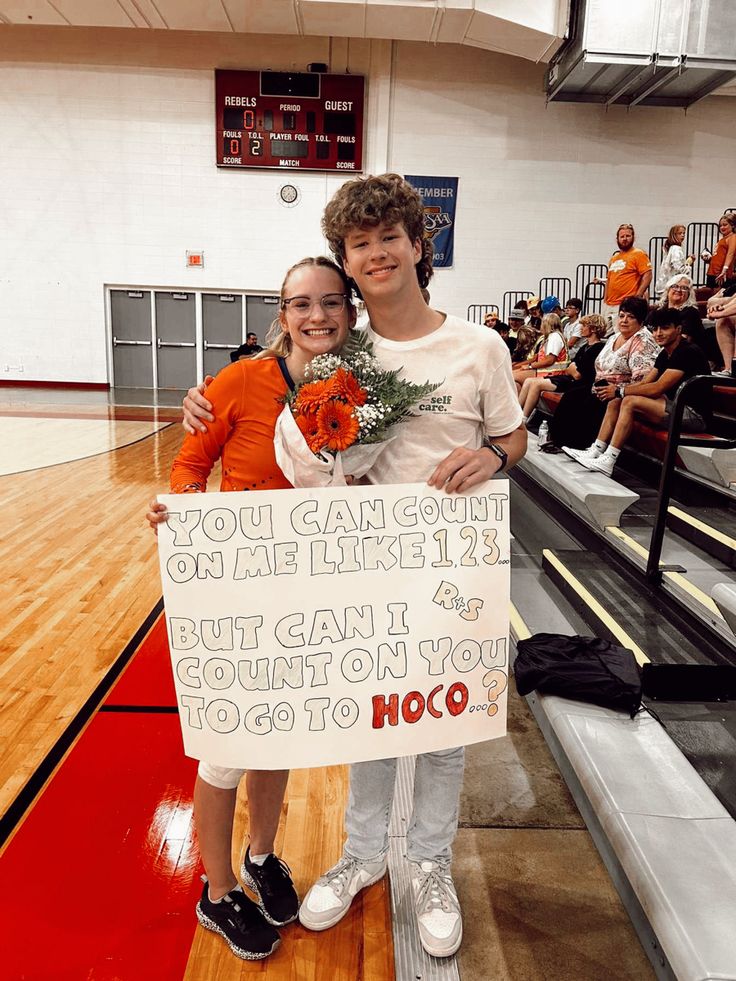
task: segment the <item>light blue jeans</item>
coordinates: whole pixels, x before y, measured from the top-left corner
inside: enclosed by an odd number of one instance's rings
[[[451,862],[451,847],[457,830],[460,793],[464,767],[464,746],[416,756],[412,818],[407,834],[407,858],[416,862],[427,860],[446,866]],[[345,819],[347,835],[345,854],[363,860],[376,860],[388,851],[388,831],[396,777],[396,758],[352,764],[350,772],[350,793]]]

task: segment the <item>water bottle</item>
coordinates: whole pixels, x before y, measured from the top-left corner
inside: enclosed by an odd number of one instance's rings
[[[542,446],[541,445],[548,441],[549,435],[549,428],[548,424],[545,419],[541,424],[538,431],[538,445]]]

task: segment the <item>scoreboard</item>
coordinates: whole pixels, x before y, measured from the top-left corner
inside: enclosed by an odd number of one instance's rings
[[[217,167],[362,172],[363,142],[364,82],[363,76],[315,73],[294,73],[267,71],[215,70]]]

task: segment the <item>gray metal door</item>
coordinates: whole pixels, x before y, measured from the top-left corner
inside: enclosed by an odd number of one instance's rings
[[[195,338],[196,332],[195,295],[191,292],[180,292],[156,292],[155,297],[157,348],[158,388],[185,390],[197,383]]]
[[[259,344],[264,345],[265,336],[273,320],[279,315],[279,296],[272,296],[262,295],[260,296],[246,296],[246,329],[247,333],[254,332],[258,335]]]
[[[118,388],[153,388],[153,360],[152,356],[150,291],[118,290],[111,290],[111,320],[114,386]]]
[[[230,352],[237,349],[242,342],[242,296],[231,294],[202,294],[202,318],[204,353],[204,375],[213,375],[230,363]]]

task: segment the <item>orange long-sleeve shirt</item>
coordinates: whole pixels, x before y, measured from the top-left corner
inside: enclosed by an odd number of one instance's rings
[[[206,397],[212,403],[215,422],[209,423],[207,432],[195,436],[187,435],[171,468],[170,487],[173,493],[205,491],[208,477],[217,459],[222,457],[221,491],[265,490],[291,487],[276,463],[273,441],[276,420],[283,408],[283,399],[291,384],[283,359],[269,358],[256,360],[242,360],[223,368],[206,391]]]

